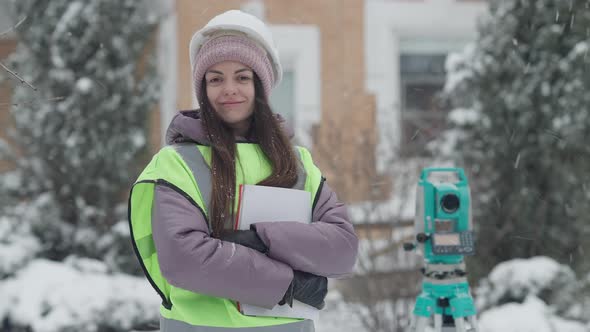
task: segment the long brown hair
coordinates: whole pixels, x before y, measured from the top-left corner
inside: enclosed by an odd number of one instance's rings
[[[205,78],[203,81],[201,94],[204,100],[200,102],[201,117],[212,148],[211,164],[212,182],[212,192],[210,205],[209,218],[212,229],[212,235],[218,237],[226,230],[231,229],[234,214],[233,209],[236,192],[236,161],[236,144],[234,135],[231,129],[217,114],[207,98]],[[289,139],[283,131],[266,98],[262,84],[258,76],[254,73],[255,99],[251,125],[247,137],[253,137],[269,160],[272,167],[272,173],[258,185],[291,188],[297,181],[297,166],[298,160]]]

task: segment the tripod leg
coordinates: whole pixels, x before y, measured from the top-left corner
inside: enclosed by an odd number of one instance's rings
[[[465,321],[463,317],[458,317],[456,318],[455,319],[455,328],[456,332],[466,332]]]
[[[435,314],[434,317],[434,331],[437,332],[441,332],[442,330],[442,315],[440,314]]]
[[[415,329],[412,331],[417,332],[424,332],[426,331],[426,327],[428,323],[429,317],[419,316],[414,316],[415,318]]]
[[[453,316],[451,316],[447,314],[442,314],[442,328],[441,332],[456,332],[455,329],[455,324]]]
[[[477,319],[475,315],[473,316],[468,317],[469,325],[470,323],[470,329],[466,332],[477,332],[478,328],[477,327]]]

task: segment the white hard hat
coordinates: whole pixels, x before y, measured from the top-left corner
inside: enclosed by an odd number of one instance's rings
[[[270,30],[261,20],[254,16],[243,12],[239,10],[230,10],[216,16],[207,23],[207,25],[198,31],[192,36],[189,48],[189,52],[191,67],[194,71],[195,59],[200,49],[206,41],[213,37],[233,32],[238,32],[244,34],[261,45],[266,51],[272,64],[274,75],[274,86],[277,86],[281,80],[283,75],[278,52],[274,44]]]

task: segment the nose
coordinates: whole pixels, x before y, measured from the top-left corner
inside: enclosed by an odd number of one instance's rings
[[[223,90],[223,94],[226,95],[233,95],[237,93],[237,84],[231,80],[226,80],[226,82],[224,82]]]

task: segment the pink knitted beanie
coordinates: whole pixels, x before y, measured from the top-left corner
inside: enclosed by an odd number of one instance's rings
[[[264,94],[268,98],[275,79],[273,73],[271,62],[265,50],[255,42],[247,37],[238,35],[223,35],[206,41],[198,53],[194,61],[193,76],[197,99],[201,102],[207,97],[201,95],[201,90],[204,76],[206,72],[211,66],[224,61],[234,61],[239,62],[247,66],[253,70],[261,80],[264,90]]]

